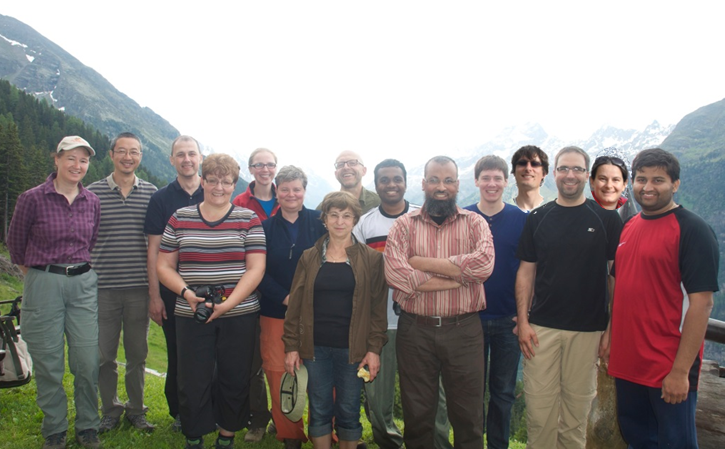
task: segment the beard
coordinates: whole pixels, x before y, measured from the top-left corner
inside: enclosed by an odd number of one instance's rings
[[[424,205],[425,210],[429,215],[437,217],[448,217],[454,215],[457,211],[456,200],[455,196],[446,200],[438,200],[431,198],[426,198]]]

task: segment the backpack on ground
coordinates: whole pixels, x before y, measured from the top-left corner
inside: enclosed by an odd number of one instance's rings
[[[14,321],[17,318],[19,324],[20,321],[20,310],[19,305],[22,300],[21,295],[14,300],[10,301],[2,301],[1,303],[12,303],[11,313],[6,316],[0,316],[0,360],[0,388],[10,388],[26,384],[32,379],[32,360],[28,352],[26,343],[22,339],[20,331],[20,327],[16,328]]]

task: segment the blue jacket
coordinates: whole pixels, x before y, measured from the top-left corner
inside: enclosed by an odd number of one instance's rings
[[[281,212],[262,222],[266,238],[266,272],[257,290],[262,294],[260,301],[261,308],[260,315],[284,320],[287,308],[282,303],[289,292],[291,287],[298,261],[305,250],[314,246],[315,242],[327,232],[320,219],[321,211],[307,209],[303,206],[298,219],[299,232],[295,243],[291,238]]]

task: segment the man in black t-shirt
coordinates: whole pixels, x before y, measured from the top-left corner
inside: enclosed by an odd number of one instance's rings
[[[526,401],[529,448],[585,447],[587,420],[592,401],[596,393],[596,368],[600,338],[608,323],[608,295],[607,291],[608,269],[614,258],[622,226],[621,220],[615,211],[607,210],[583,196],[588,177],[589,155],[578,147],[565,147],[556,155],[554,172],[558,193],[557,199],[531,212],[519,241],[517,257],[521,260],[516,281],[516,293],[519,343],[524,357],[524,389]]]

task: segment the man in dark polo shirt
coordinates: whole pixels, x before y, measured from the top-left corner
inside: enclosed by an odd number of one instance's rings
[[[172,142],[170,161],[177,171],[177,178],[170,184],[160,189],[151,197],[145,219],[144,232],[148,237],[148,249],[147,260],[149,287],[149,316],[157,324],[162,326],[167,344],[167,359],[168,363],[165,390],[170,415],[175,419],[174,430],[180,430],[177,373],[177,354],[174,310],[177,294],[160,285],[156,271],[156,264],[162,235],[168,221],[175,211],[183,207],[200,203],[203,199],[203,191],[200,184],[199,168],[203,158],[197,141],[193,137],[181,135]]]

